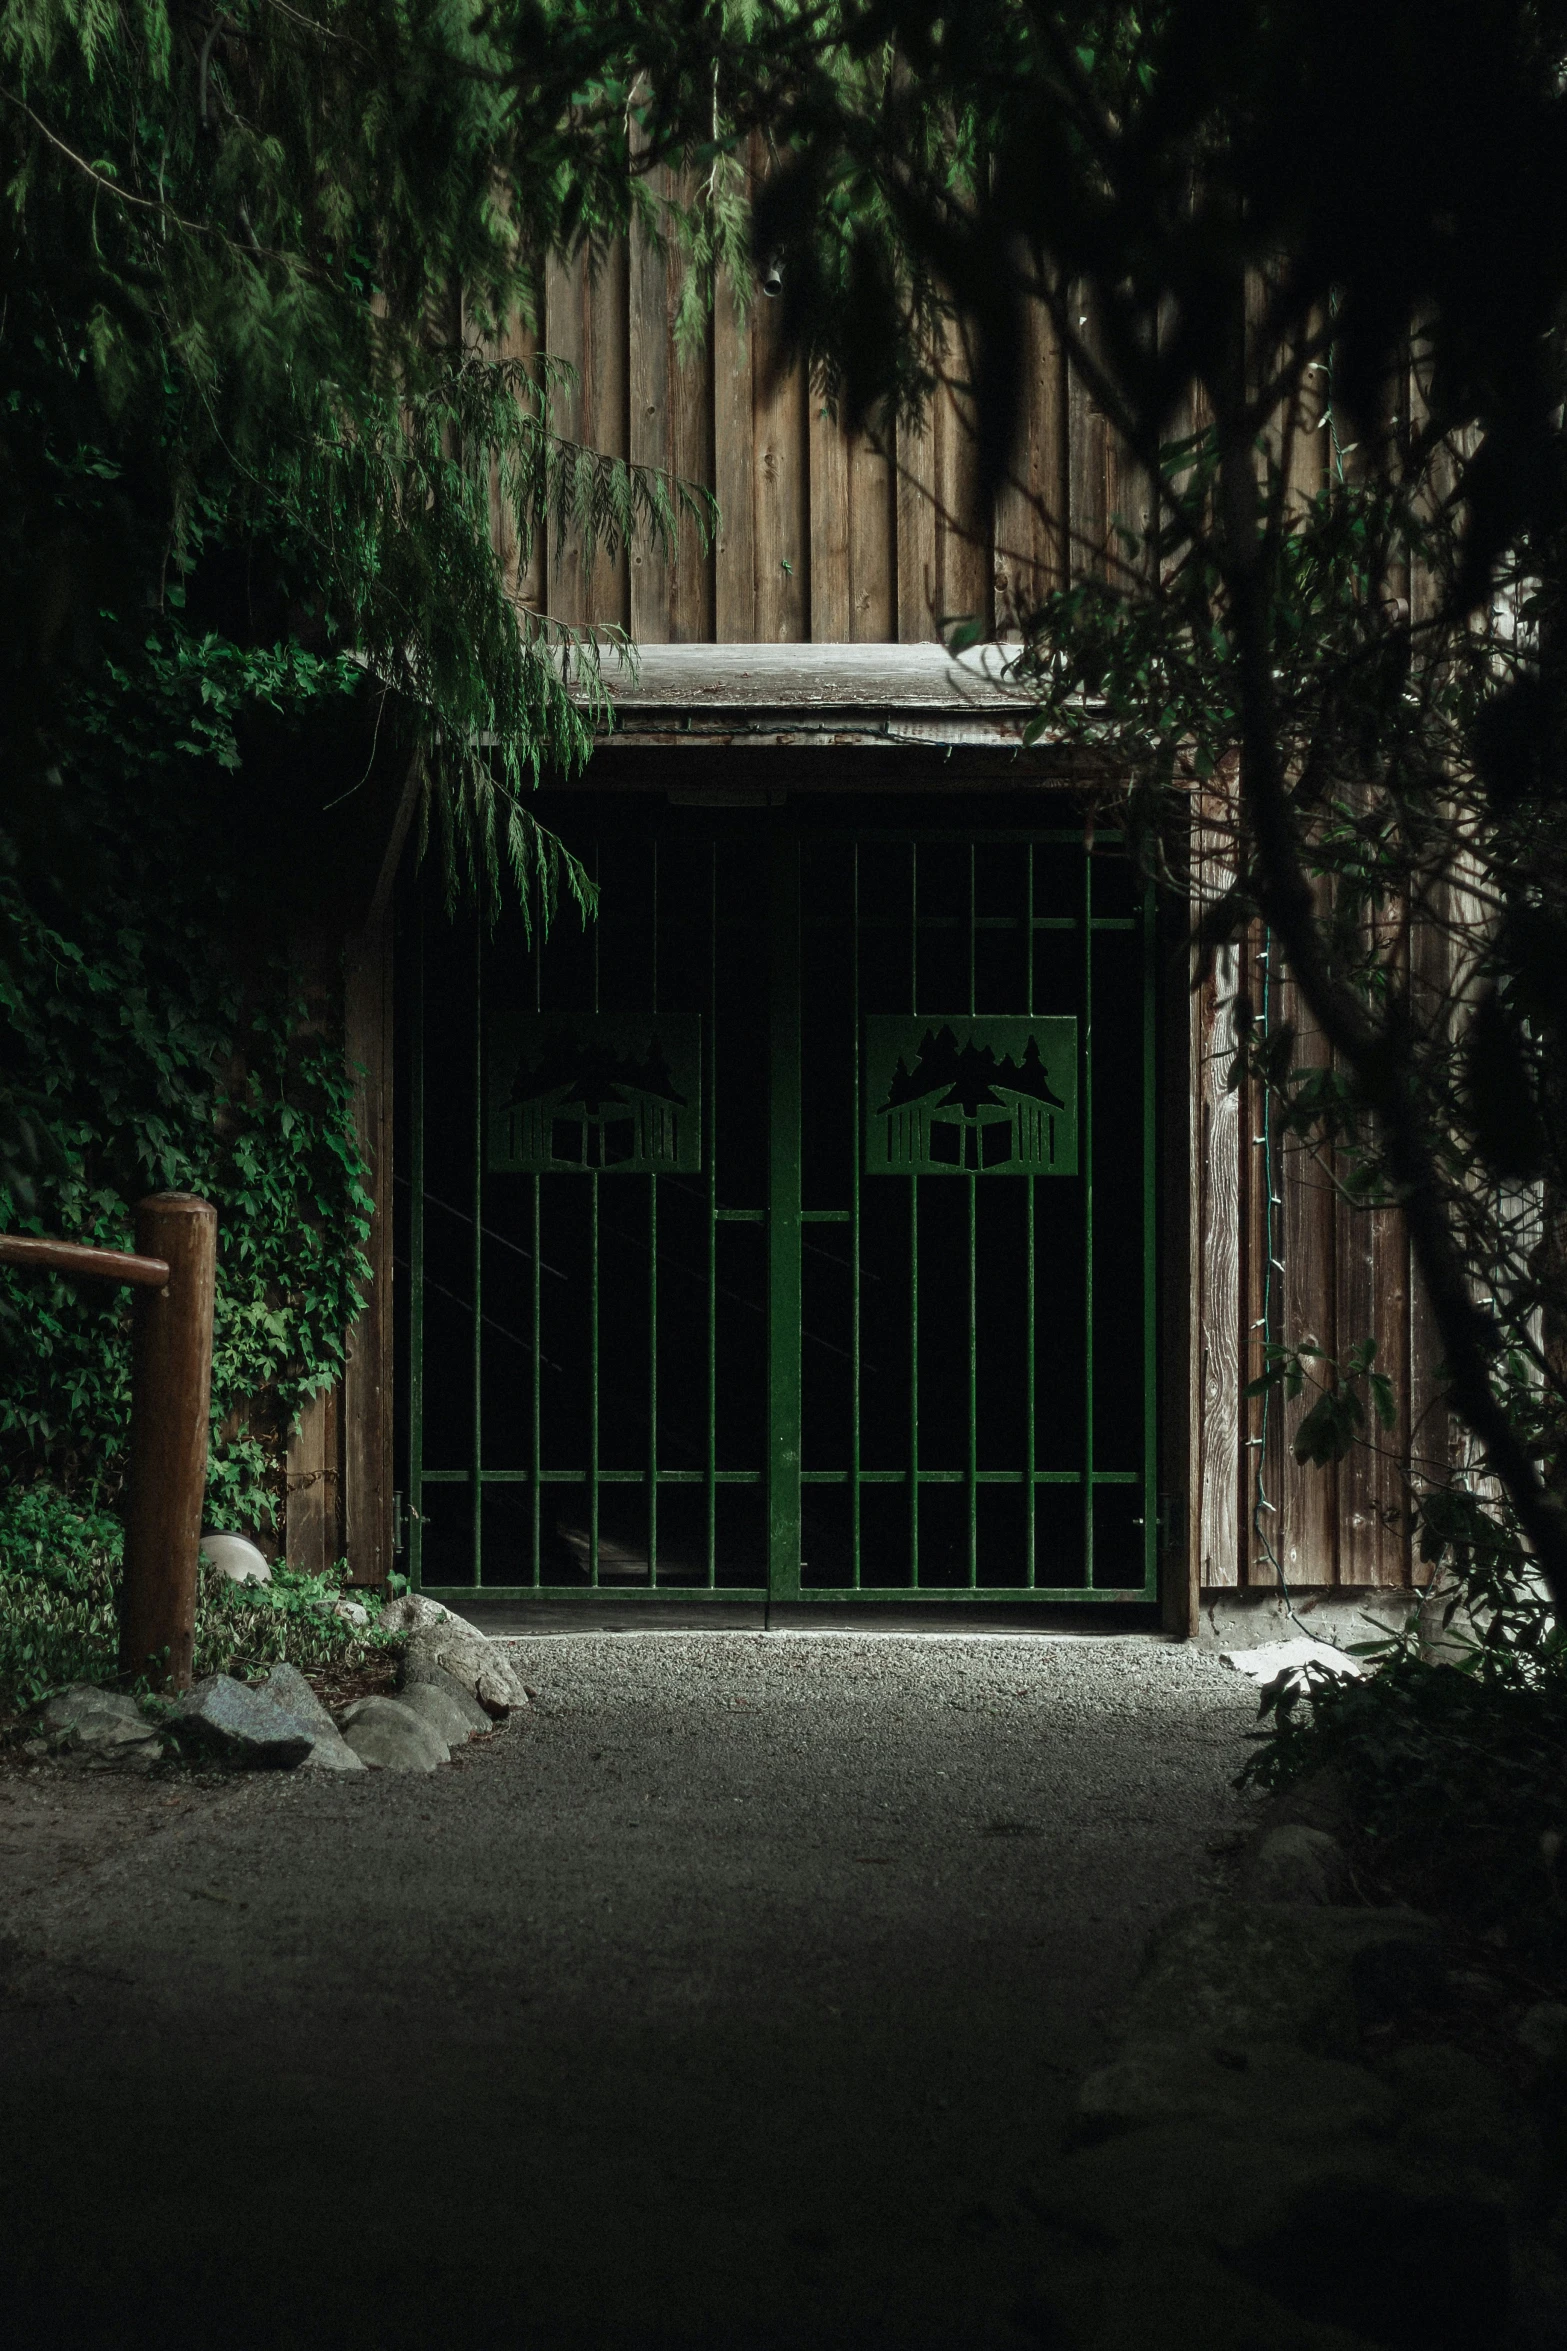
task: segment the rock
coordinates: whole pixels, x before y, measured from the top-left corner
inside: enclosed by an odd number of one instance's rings
[[[418,1594],[407,1594],[389,1601],[383,1606],[378,1621],[381,1630],[406,1637],[437,1629],[443,1625],[458,1625],[478,1638],[483,1638],[445,1607]]]
[[[263,1692],[226,1675],[213,1675],[198,1683],[180,1699],[177,1710],[180,1721],[220,1751],[229,1761],[257,1768],[290,1768],[304,1761],[317,1734],[313,1727],[292,1714]]]
[[[1519,2022],[1516,2035],[1520,2043],[1542,2064],[1559,2065],[1567,2062],[1567,2005],[1556,2002],[1540,2002],[1530,2007]]]
[[[1077,2098],[1083,2137],[1099,2138],[1117,2131],[1184,2118],[1218,2129],[1276,2131],[1293,2136],[1390,2133],[1399,2118],[1399,2103],[1393,2091],[1362,2066],[1312,2056],[1288,2044],[1261,2044],[1248,2048],[1188,2039],[1133,2040],[1113,2063],[1086,2078]]]
[[[274,1667],[258,1692],[312,1733],[312,1744],[300,1768],[337,1771],[359,1771],[366,1768],[363,1761],[346,1742],[329,1712],[299,1671],[285,1662]]]
[[[1021,2307],[1016,2321],[1030,2343],[1056,2351],[1263,2351],[1372,2351],[1363,2338],[1298,2317],[1206,2248],[1160,2238],[1113,2248],[1055,2242],[1035,2296]]]
[[[1377,2069],[1407,2110],[1401,2138],[1415,2164],[1439,2162],[1472,2185],[1502,2182],[1532,2175],[1540,2161],[1539,2135],[1531,2114],[1506,2079],[1465,2048],[1443,2043],[1412,2043],[1391,2053]]]
[[[398,1702],[413,1711],[429,1724],[447,1747],[452,1750],[466,1743],[476,1727],[461,1705],[460,1698],[465,1698],[478,1715],[485,1734],[490,1733],[494,1725],[475,1699],[465,1692],[455,1693],[429,1680],[422,1679],[406,1686],[399,1694]]]
[[[454,1698],[469,1732],[487,1735],[493,1731],[494,1723],[472,1692],[443,1668],[430,1662],[427,1657],[417,1656],[405,1661],[402,1689],[403,1696],[408,1699],[415,1688],[424,1685],[438,1689]]]
[[[1130,2037],[1171,2040],[1195,2037],[1217,2046],[1290,2043],[1320,2055],[1357,2056],[1361,2028],[1403,2013],[1420,2000],[1441,1996],[1441,1954],[1434,1922],[1412,1911],[1308,1906],[1211,1898],[1177,1913],[1154,1932],[1141,1976],[1124,2011],[1124,2028]]]
[[[50,1748],[103,1768],[146,1769],[163,1753],[160,1730],[142,1712],[136,1699],[86,1683],[74,1685],[49,1700],[42,1713],[42,1729]]]
[[[356,1629],[368,1627],[370,1622],[369,1611],[362,1603],[345,1598],[340,1598],[333,1604],[333,1614]]]
[[[527,1703],[526,1693],[502,1647],[445,1608],[418,1595],[408,1595],[388,1603],[380,1617],[381,1628],[408,1636],[409,1645],[405,1680],[419,1678],[416,1668],[438,1666],[476,1698],[489,1716],[498,1717]]]
[[[1418,2351],[1470,2351],[1505,2340],[1510,2287],[1509,2227],[1503,2199],[1456,2181],[1440,2167],[1414,2164],[1402,2144],[1294,2138],[1280,2128],[1229,2132],[1195,2119],[1139,2129],[1073,2155],[1037,2185],[1033,2200],[1041,2218],[1116,2265],[1133,2261],[1151,2284],[1166,2262],[1210,2264],[1215,2320],[1182,2339],[1156,2321],[1144,2343],[1175,2345],[1313,2343],[1349,2348],[1366,2341]],[[1228,2279],[1279,2304],[1293,2319],[1274,2332],[1252,2320],[1237,2338],[1218,2323],[1232,2292]],[[1065,2336],[1097,2351],[1132,2351],[1137,2335],[1108,2329]]]
[[[345,1712],[342,1726],[344,1739],[364,1763],[382,1768],[428,1772],[449,1760],[448,1746],[429,1722],[402,1700],[372,1695],[358,1701]]]
[[[1316,1905],[1343,1903],[1351,1898],[1349,1863],[1336,1838],[1319,1829],[1297,1823],[1278,1827],[1265,1836],[1244,1872],[1245,1892],[1258,1901]]]
[[[200,1550],[203,1556],[231,1580],[242,1584],[247,1582],[268,1583],[272,1580],[270,1566],[257,1546],[246,1538],[231,1533],[207,1531],[200,1537]]]
[[[1360,1677],[1368,1670],[1365,1662],[1328,1643],[1310,1636],[1291,1641],[1271,1644],[1257,1648],[1227,1650],[1221,1652],[1219,1662],[1265,1687],[1285,1674],[1298,1675],[1309,1664],[1337,1674]]]

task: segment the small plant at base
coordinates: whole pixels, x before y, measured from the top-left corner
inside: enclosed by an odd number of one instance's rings
[[[95,1505],[70,1499],[44,1480],[0,1492],[0,1710],[26,1711],[71,1682],[116,1683],[118,1676],[117,1585],[123,1549],[119,1520]],[[376,1626],[356,1627],[336,1613],[341,1577],[304,1575],[278,1565],[269,1584],[237,1584],[204,1561],[198,1585],[194,1673],[234,1672],[258,1678],[276,1663],[348,1672],[381,1656],[396,1644]]]

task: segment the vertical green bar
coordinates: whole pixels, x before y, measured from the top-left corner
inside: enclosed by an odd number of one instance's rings
[[[799,842],[796,832],[780,817],[772,834],[770,882],[770,1025],[769,1248],[769,1426],[768,1505],[769,1597],[777,1602],[797,1598],[800,1587],[801,1522],[801,1051]]]
[[[1143,1299],[1144,1586],[1150,1597],[1155,1593],[1158,1569],[1157,1426],[1158,1419],[1157,1326],[1156,1075],[1156,1008],[1157,952],[1153,883],[1145,879],[1141,899],[1143,959],[1143,1062],[1142,1175],[1144,1280]]]
[[[710,842],[709,939],[709,981],[703,1112],[707,1213],[707,1414],[705,1463],[706,1485],[706,1581],[709,1589],[716,1587],[717,1509],[717,1376],[718,1208],[716,1157],[717,1017],[718,996],[718,841]]]
[[[1025,1466],[1025,1582],[1029,1589],[1037,1583],[1036,1272],[1036,1178],[1031,1172],[1025,1176]],[[1034,1014],[1035,921],[1035,845],[1031,843],[1025,848],[1026,872],[1025,919],[1025,1010],[1030,1017]]]
[[[862,1342],[861,1281],[861,1169],[863,1114],[862,1026],[860,1009],[859,840],[850,843],[851,877],[850,941],[851,949],[851,1050],[853,1075],[850,1150],[851,1362],[850,1499],[851,1523],[851,1585],[857,1591],[862,1583],[862,1466],[861,1346]]]
[[[422,1581],[423,1487],[425,1120],[425,1035],[424,958],[425,890],[420,886],[414,913],[414,944],[411,989],[412,1017],[410,1087],[411,1162],[409,1336],[409,1577],[412,1590],[419,1591]]]
[[[648,1175],[649,1239],[648,1481],[648,1587],[657,1587],[658,1475],[658,1176],[655,1171]],[[658,1004],[659,845],[655,838],[650,855],[651,925],[651,957],[649,1011],[656,1017]]]
[[[967,1516],[967,1579],[970,1589],[977,1587],[978,1547],[977,1504],[977,1384],[978,1314],[977,1251],[978,1197],[977,1170],[966,1176],[968,1199],[968,1347]],[[976,967],[976,851],[971,840],[968,852],[968,1011],[971,1018],[977,1014]]]
[[[1094,1231],[1093,1206],[1093,882],[1092,851],[1085,843],[1083,897],[1083,1038],[1079,1112],[1080,1168],[1083,1190],[1084,1246],[1084,1582],[1088,1590],[1094,1586]]]
[[[599,1586],[601,1443],[600,1368],[600,1179],[597,1169],[590,1174],[589,1205],[589,1351],[590,1375],[589,1476],[589,1587]],[[596,1017],[600,1012],[600,920],[593,921],[592,1008]],[[593,848],[593,870],[595,885],[601,880],[600,841],[595,837]]]
[[[909,1525],[910,1556],[909,1579],[911,1588],[919,1588],[919,1396],[918,1239],[919,1177],[911,1172],[909,1183],[910,1248],[909,1309],[910,1322]],[[918,843],[910,840],[910,1014],[918,1015]]]
[[[474,1131],[472,1262],[472,1552],[471,1581],[476,1588],[482,1581],[483,1429],[482,1406],[482,1254],[484,1145],[483,1054],[483,932],[475,917],[473,1065],[474,1077]]]
[[[542,1176],[536,1172],[531,1179],[531,1218],[530,1321],[531,1327],[529,1460],[530,1464],[528,1580],[536,1589],[542,1578],[542,1389],[543,1367],[542,1330]],[[534,1010],[541,1009],[543,943],[540,925],[536,923],[532,943]]]

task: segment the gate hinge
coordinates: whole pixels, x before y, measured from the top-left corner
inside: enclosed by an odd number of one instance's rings
[[[402,1556],[406,1547],[406,1518],[403,1494],[395,1490],[392,1496],[392,1550],[394,1558]]]
[[[1185,1494],[1173,1493],[1159,1494],[1157,1501],[1156,1526],[1158,1547],[1162,1551],[1180,1555],[1185,1549]]]

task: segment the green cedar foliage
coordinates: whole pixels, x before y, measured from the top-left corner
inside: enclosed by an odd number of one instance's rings
[[[567,645],[592,693],[595,644],[521,607],[494,542],[499,516],[525,559],[546,516],[590,550],[709,521],[702,493],[564,441],[551,427],[557,371],[492,355],[512,321],[533,316],[545,253],[622,226],[630,203],[624,98],[574,102],[582,40],[554,55],[545,11],[491,19],[464,0],[247,0],[220,12],[149,1],[20,0],[0,18],[0,297],[5,311],[0,427],[2,744],[14,782],[67,769],[75,683],[154,607],[177,636],[170,589],[189,588],[203,646],[215,600],[219,635],[357,660],[390,703],[389,724],[421,742],[429,790],[478,879],[551,884],[550,854],[519,795],[544,766],[580,763],[590,735],[561,678]]]
[[[705,494],[564,440],[552,426],[560,370],[499,355],[512,324],[533,318],[545,255],[622,227],[631,201],[624,79],[577,86],[617,29],[575,9],[484,13],[464,0],[245,0],[219,11],[156,0],[15,0],[0,28],[0,1222],[124,1246],[134,1199],[155,1186],[190,1186],[214,1200],[221,1224],[210,1513],[222,1524],[275,1525],[279,1445],[298,1406],[336,1373],[361,1274],[367,1204],[338,1036],[289,955],[301,911],[289,898],[327,802],[343,804],[349,833],[367,773],[414,763],[452,878],[493,901],[505,882],[547,918],[562,880],[584,902],[586,881],[531,818],[524,794],[542,770],[581,763],[595,707],[598,643],[523,608],[498,547],[508,539],[525,564],[544,524],[591,552],[710,523]],[[14,1479],[41,1471],[112,1499],[123,1471],[130,1310],[123,1294],[26,1275],[0,1281],[0,1461]],[[589,709],[566,694],[566,657]]]

